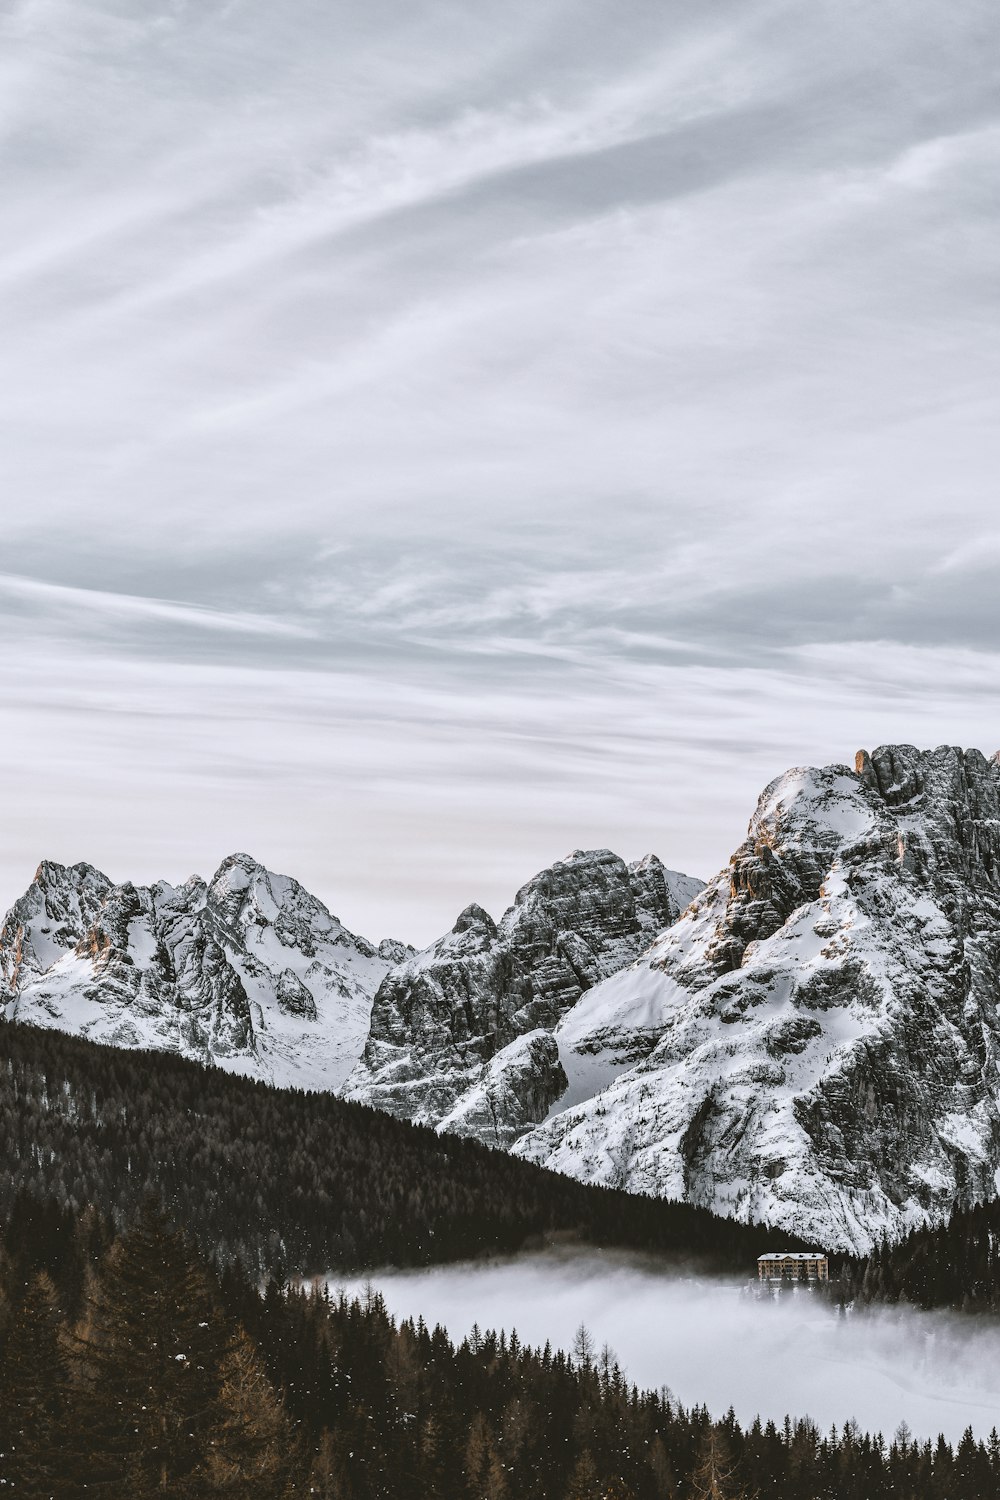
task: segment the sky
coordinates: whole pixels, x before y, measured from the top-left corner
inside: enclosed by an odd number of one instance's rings
[[[956,1444],[968,1425],[984,1441],[996,1424],[1000,1387],[1000,1332],[992,1321],[905,1306],[851,1312],[846,1319],[799,1289],[776,1303],[742,1295],[747,1282],[676,1273],[652,1258],[628,1253],[565,1248],[543,1254],[415,1271],[394,1271],[342,1283],[346,1294],[363,1298],[373,1283],[396,1319],[423,1317],[431,1329],[439,1322],[457,1342],[469,1335],[474,1327],[516,1330],[523,1344],[572,1350],[577,1330],[584,1325],[598,1354],[606,1346],[639,1389],[668,1388],[685,1407],[704,1403],[718,1419],[732,1406],[740,1422],[749,1425],[758,1414],[780,1425],[785,1416],[811,1417],[824,1433],[850,1420],[891,1440],[903,1422],[918,1439],[934,1441],[940,1432]]]
[[[118,880],[206,876],[235,849],[299,878],[357,932],[428,943],[474,898],[498,915],[530,875],[575,848],[606,846],[707,877],[729,859],[764,784],[792,764],[841,762],[886,741],[1000,747],[998,609],[1000,14],[992,0],[679,2],[675,0],[510,0],[503,8],[448,0],[282,0],[12,0],[0,9],[0,771],[4,789],[0,909],[21,893],[40,858],[92,861]]]

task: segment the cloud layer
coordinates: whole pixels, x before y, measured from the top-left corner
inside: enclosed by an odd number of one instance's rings
[[[581,1322],[589,1329],[597,1351],[608,1345],[639,1389],[667,1388],[686,1406],[703,1403],[719,1418],[732,1406],[740,1422],[810,1416],[824,1433],[853,1419],[864,1431],[881,1431],[888,1442],[903,1422],[920,1440],[933,1440],[942,1432],[955,1444],[968,1424],[984,1441],[995,1423],[1000,1335],[990,1323],[939,1312],[924,1313],[907,1306],[851,1313],[846,1320],[802,1291],[783,1296],[781,1302],[765,1302],[744,1294],[745,1282],[676,1274],[654,1259],[622,1253],[570,1249],[491,1263],[384,1273],[373,1279],[396,1319],[423,1317],[431,1329],[440,1322],[457,1342],[478,1326],[517,1331],[523,1343],[570,1350]],[[365,1281],[346,1283],[348,1295],[364,1297]]]
[[[183,875],[239,846],[300,875],[363,931],[430,939],[473,894],[497,910],[531,871],[575,846],[602,842],[707,874],[729,855],[763,783],[791,762],[850,758],[858,744],[894,739],[995,744],[998,389],[996,173],[1000,164],[1000,18],[989,3],[791,4],[649,5],[463,7],[207,1],[22,0],[0,23],[1,188],[7,232],[0,250],[0,476],[5,547],[0,565],[0,760],[9,794],[0,883],[10,899],[41,856],[94,859],[119,876]]]

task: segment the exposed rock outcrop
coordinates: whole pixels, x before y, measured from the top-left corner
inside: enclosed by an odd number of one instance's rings
[[[452,1111],[438,1123],[438,1129],[472,1137],[499,1148],[508,1148],[530,1126],[542,1119],[566,1088],[567,1080],[559,1059],[558,1047],[551,1032],[540,1028],[518,1037],[494,1055],[482,1069],[476,1082],[463,1093]]]
[[[896,1234],[995,1192],[1000,1170],[1000,764],[975,751],[894,746],[859,754],[855,768],[794,769],[769,785],[729,866],[640,960],[589,992],[555,1032],[569,1084],[561,1112],[518,1141],[517,1152],[583,1179],[684,1198],[743,1219],[764,1219],[833,1246],[867,1249],[884,1233]]]
[[[652,855],[631,866],[609,850],[578,851],[529,880],[498,924],[477,904],[463,910],[449,934],[387,975],[375,998],[369,1038],[361,1061],[347,1083],[346,1094],[403,1117],[477,1135],[493,1144],[507,1144],[545,1114],[566,1083],[551,1046],[540,1041],[590,988],[631,961],[700,889],[700,882],[668,870]],[[536,1038],[531,1048],[509,1048],[530,1033]]]

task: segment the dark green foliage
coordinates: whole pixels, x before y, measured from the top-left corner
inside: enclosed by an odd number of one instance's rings
[[[73,1384],[67,1424],[68,1450],[77,1457],[76,1473],[87,1492],[104,1488],[138,1497],[165,1491],[178,1496],[194,1492],[189,1486],[204,1458],[205,1438],[217,1420],[224,1338],[206,1271],[181,1236],[154,1211],[145,1212],[136,1226],[114,1244],[88,1289],[80,1321],[66,1338]]]
[[[748,1270],[774,1237],[761,1228],[743,1226],[688,1205],[588,1186],[463,1139],[444,1136],[328,1095],[277,1090],[169,1055],[106,1049],[54,1031],[0,1023],[0,1136],[6,1148],[0,1174],[0,1214],[26,1214],[25,1201],[43,1184],[52,1221],[33,1230],[55,1264],[65,1237],[57,1219],[64,1210],[97,1203],[120,1227],[134,1216],[148,1188],[204,1250],[223,1263],[237,1260],[256,1274],[312,1273],[382,1264],[420,1264],[511,1251],[551,1233],[705,1259],[717,1268]]]
[[[288,1500],[307,1494],[328,1500],[751,1500],[1000,1500],[1000,1436],[981,1444],[968,1431],[958,1444],[918,1442],[902,1429],[890,1445],[850,1424],[823,1437],[809,1421],[740,1425],[731,1413],[714,1422],[705,1411],[631,1388],[609,1355],[580,1361],[486,1331],[454,1346],[442,1331],[409,1321],[396,1325],[375,1293],[360,1301],[272,1283],[262,1294],[237,1266],[219,1279],[162,1220],[148,1215],[92,1267],[78,1320],[61,1315],[61,1287],[30,1268],[32,1254],[7,1224],[0,1270],[0,1306],[15,1309],[0,1343],[0,1380],[5,1418],[16,1395],[19,1451],[35,1465],[16,1470],[5,1447],[0,1463],[3,1492],[64,1500],[100,1495],[125,1500],[164,1495],[184,1500]],[[91,1230],[68,1215],[64,1232],[84,1245]],[[14,1266],[29,1267],[27,1289],[16,1279]],[[67,1370],[57,1356],[64,1344],[72,1352]]]
[[[35,1500],[87,1500],[94,1495],[129,1500],[165,1495],[190,1500],[282,1500],[298,1454],[292,1428],[255,1346],[225,1314],[214,1274],[180,1234],[151,1208],[88,1269],[77,1316],[66,1315],[60,1289],[33,1264],[42,1256],[29,1216],[5,1226],[0,1305],[14,1306],[0,1348],[0,1493]],[[72,1291],[78,1262],[89,1262],[93,1215],[60,1214],[59,1224],[79,1255],[63,1257],[66,1288]],[[30,1273],[20,1301],[16,1267]]]
[[[0,1380],[0,1493],[11,1493],[19,1500],[45,1500],[51,1492],[59,1442],[63,1430],[67,1395],[67,1373],[60,1335],[62,1324],[55,1286],[44,1270],[33,1272],[15,1309],[4,1342],[4,1356]]]
[[[896,1245],[878,1247],[868,1258],[844,1257],[836,1269],[840,1281],[836,1292],[843,1300],[863,1302],[904,1301],[923,1308],[944,1307],[973,1312],[1000,1312],[1000,1199],[954,1213],[947,1224],[915,1231]]]

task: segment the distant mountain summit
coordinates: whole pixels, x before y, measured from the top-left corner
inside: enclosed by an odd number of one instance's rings
[[[550,1030],[584,990],[628,962],[653,939],[700,883],[666,870],[654,856],[630,867],[608,851],[578,852],[530,880],[498,927],[480,906],[467,907],[451,933],[420,955],[400,941],[373,944],[351,932],[296,880],[267,870],[245,853],[227,857],[209,883],[195,876],[180,886],[117,884],[87,863],[66,867],[46,860],[0,927],[0,1015],[122,1047],[161,1048],[283,1086],[340,1092],[368,1044],[368,1061],[351,1080],[350,1092],[397,1114],[439,1123],[477,1083],[495,1097],[484,1069],[509,1042],[529,1031],[530,1041],[494,1065],[510,1098],[505,1111],[448,1121],[448,1126],[504,1145],[540,1119],[565,1086]],[[400,1090],[403,1073],[421,1084]]]
[[[858,755],[855,766],[792,769],[767,787],[731,863],[639,960],[590,990],[556,1028],[555,1042],[569,1085],[550,1118],[515,1144],[516,1152],[581,1179],[682,1198],[744,1220],[765,1220],[834,1247],[866,1250],[882,1236],[944,1217],[952,1207],[996,1194],[1000,1171],[1000,764],[976,751],[891,746]]]
[[[375,996],[369,1037],[360,1063],[348,1081],[345,1094],[403,1117],[477,1137],[492,1145],[507,1146],[543,1116],[568,1086],[552,1031],[588,990],[635,959],[701,888],[701,882],[668,869],[652,854],[631,866],[609,850],[576,851],[526,883],[498,924],[475,903],[461,912],[451,932],[389,973]]]
[[[227,857],[209,883],[196,876],[176,888],[161,881],[151,886],[117,885],[90,865],[43,862],[26,894],[13,906],[0,929],[0,995],[7,1018],[56,1027],[116,1046],[162,1048],[283,1085],[336,1090],[357,1059],[366,1038],[372,995],[391,966],[412,951],[399,942],[374,945],[350,932],[294,879],[268,871],[245,853]]]

